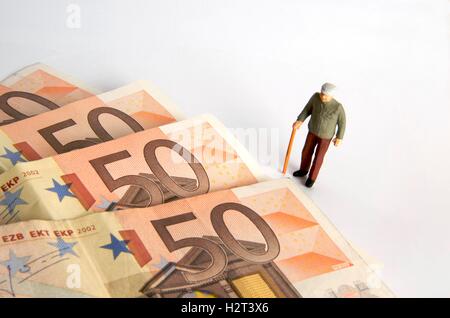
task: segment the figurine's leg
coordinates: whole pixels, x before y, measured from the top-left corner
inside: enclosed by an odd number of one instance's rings
[[[313,154],[319,138],[313,134],[309,132],[306,139],[302,152],[302,156],[301,160],[300,171],[303,175],[307,174],[310,168]]]
[[[313,181],[315,181],[318,175],[324,159],[324,157],[327,151],[331,141],[331,139],[322,139],[318,138],[318,145],[317,145],[314,157],[313,163],[311,169],[309,173],[309,178]]]

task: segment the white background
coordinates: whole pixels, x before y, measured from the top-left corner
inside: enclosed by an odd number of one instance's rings
[[[445,1],[387,0],[382,1],[284,0],[201,0],[120,1],[2,0],[0,4],[0,78],[33,62],[44,62],[93,86],[105,91],[138,79],[150,79],[170,96],[187,115],[212,112],[230,128],[278,128],[279,145],[272,157],[282,161],[293,121],[310,96],[327,80],[339,86],[337,98],[345,106],[348,121],[347,132],[341,148],[331,146],[315,187],[305,191],[328,216],[348,239],[384,264],[381,274],[388,286],[399,296],[450,296],[450,158],[449,59],[449,3]],[[68,28],[66,8],[71,2],[81,7],[81,28]],[[301,148],[307,131],[306,126],[299,131],[291,161],[290,171],[298,168]],[[270,165],[278,170],[282,163],[274,161]]]

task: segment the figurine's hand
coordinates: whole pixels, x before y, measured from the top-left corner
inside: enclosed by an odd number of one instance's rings
[[[303,122],[301,121],[295,121],[293,124],[293,129],[297,129],[295,130],[299,129]]]
[[[337,138],[334,138],[333,141],[335,147],[337,147],[341,144],[342,140]]]

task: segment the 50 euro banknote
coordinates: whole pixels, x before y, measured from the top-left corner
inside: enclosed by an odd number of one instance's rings
[[[351,246],[318,208],[289,179],[280,179],[188,198],[153,207],[91,214],[74,220],[49,221],[35,220],[2,226],[0,230],[0,296],[15,297],[223,297],[392,297],[393,295],[370,266]]]
[[[149,83],[144,81],[138,81],[122,87],[96,96],[92,96],[69,104],[61,108],[10,124],[0,127],[0,172],[7,170],[20,162],[31,161],[94,145],[136,132],[166,124],[182,119],[182,116],[178,110],[159,90]]]
[[[88,211],[92,212],[137,207],[144,207],[164,203],[174,199],[198,195],[213,191],[254,183],[264,179],[257,163],[253,160],[245,149],[217,119],[209,115],[203,115],[194,118],[143,131],[90,147],[31,162],[20,162],[11,169],[0,175],[0,224],[32,219],[61,219],[77,217]]]
[[[98,93],[91,88],[88,88],[84,85],[66,75],[64,75],[41,63],[37,63],[24,68],[19,71],[12,74],[0,82],[0,126],[19,121],[47,111],[53,110],[75,101],[89,97]]]

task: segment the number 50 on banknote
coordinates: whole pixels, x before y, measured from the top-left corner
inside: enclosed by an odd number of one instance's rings
[[[263,180],[257,164],[231,134],[212,116],[204,115],[195,118],[151,129],[94,146],[31,162],[20,163],[0,176],[0,187],[2,191],[0,199],[0,223],[3,224],[31,219],[65,219],[79,216],[88,211],[100,211],[138,207],[145,207],[170,201],[176,199],[253,183]]]
[[[91,146],[137,132],[183,119],[176,107],[152,85],[144,81],[138,81],[108,92],[87,98],[68,104],[61,108],[0,127],[0,172],[13,167],[20,162],[31,161]]]
[[[0,238],[0,296],[39,296],[67,297],[71,296],[124,297],[145,296],[152,297],[389,297],[393,295],[374,272],[373,268],[352,247],[329,221],[290,180],[281,179],[205,194],[146,208],[89,214],[74,220],[48,221],[36,220],[3,226]],[[68,268],[76,268],[76,275],[68,273]]]

